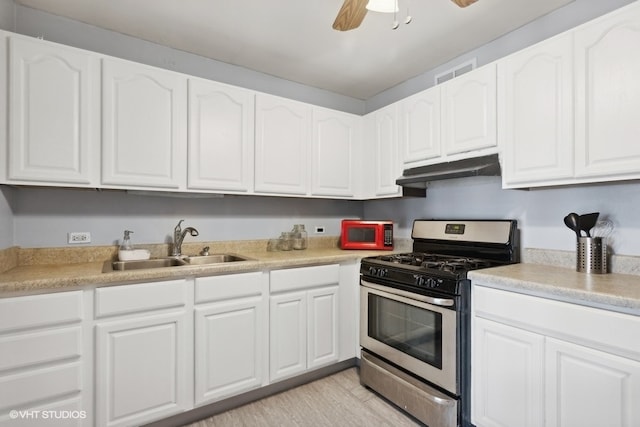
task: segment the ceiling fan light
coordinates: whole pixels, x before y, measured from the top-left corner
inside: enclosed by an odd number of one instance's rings
[[[397,3],[397,0],[369,0],[367,4],[366,9],[371,11],[385,13],[395,13],[399,11]]]

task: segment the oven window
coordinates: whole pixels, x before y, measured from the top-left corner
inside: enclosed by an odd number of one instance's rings
[[[375,242],[375,229],[370,227],[368,228],[349,228],[347,233],[349,242],[365,243],[370,242]]]
[[[373,294],[368,294],[368,334],[371,338],[384,343],[405,353],[440,369],[442,368],[442,314]]]

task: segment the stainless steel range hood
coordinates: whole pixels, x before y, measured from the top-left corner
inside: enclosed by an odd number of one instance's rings
[[[499,176],[501,173],[498,154],[486,156],[424,166],[408,169],[403,172],[403,176],[396,180],[396,184],[403,187],[427,189],[427,183],[432,181],[475,176]]]

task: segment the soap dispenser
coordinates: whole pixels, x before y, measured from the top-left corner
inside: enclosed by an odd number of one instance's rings
[[[125,230],[123,239],[119,248],[120,251],[129,251],[133,250],[133,246],[130,239],[130,234],[134,232],[133,231],[127,230]]]

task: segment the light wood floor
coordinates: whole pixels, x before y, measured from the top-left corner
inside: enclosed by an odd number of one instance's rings
[[[188,427],[238,427],[243,426],[268,427],[329,426],[333,427],[362,426],[375,427],[382,426],[397,427],[422,426],[420,423],[406,415],[397,408],[368,389],[360,385],[357,369],[354,367],[327,377],[237,408],[189,425]]]

